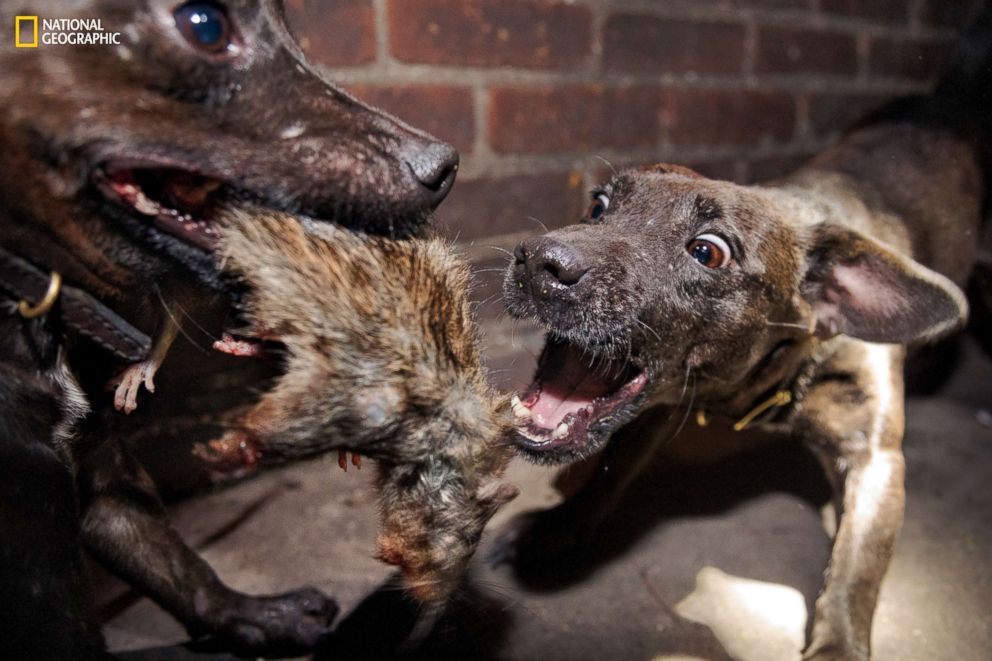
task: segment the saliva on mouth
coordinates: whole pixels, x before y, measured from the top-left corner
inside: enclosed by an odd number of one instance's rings
[[[218,234],[213,222],[218,200],[225,185],[219,180],[181,169],[168,167],[130,167],[122,163],[113,163],[98,169],[92,177],[96,187],[109,200],[131,211],[140,218],[147,218],[156,229],[208,252],[215,248]]]

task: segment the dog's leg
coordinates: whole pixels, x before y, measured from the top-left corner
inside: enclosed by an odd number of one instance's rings
[[[881,582],[887,569],[902,522],[904,503],[904,462],[901,447],[904,425],[902,366],[904,355],[903,347],[850,342],[827,367],[823,377],[810,389],[800,415],[799,428],[820,456],[836,489],[838,525],[824,588],[817,599],[811,637],[803,658],[820,660],[867,659],[870,655],[871,626]]]
[[[71,461],[49,442],[42,441],[47,430],[56,429],[62,416],[58,406],[59,394],[35,369],[15,370],[0,362],[0,657],[11,659],[104,659],[103,644],[98,629],[89,621]]]
[[[232,590],[223,584],[209,566],[189,548],[169,525],[150,478],[136,461],[117,443],[107,442],[92,452],[81,467],[79,485],[81,495],[83,543],[92,554],[127,581],[147,594],[184,624],[192,635],[215,634],[239,647],[255,650],[289,651],[312,647],[329,629],[338,609],[334,601],[311,588],[274,596],[248,596]]]
[[[137,396],[143,383],[148,393],[155,393],[154,377],[161,366],[180,330],[181,325],[180,316],[182,309],[177,302],[166,309],[166,317],[150,354],[146,360],[130,365],[114,377],[108,384],[108,389],[115,389],[114,405],[117,410],[129,414],[137,408]]]

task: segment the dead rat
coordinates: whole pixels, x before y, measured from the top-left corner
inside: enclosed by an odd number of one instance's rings
[[[468,268],[439,240],[395,240],[362,235],[268,211],[237,210],[228,214],[219,246],[224,268],[245,286],[241,309],[247,325],[217,345],[219,349],[250,356],[272,341],[285,362],[285,371],[224,437],[201,448],[201,453],[217,470],[243,472],[258,465],[312,457],[335,449],[375,459],[382,525],[377,542],[380,558],[401,569],[410,592],[425,605],[442,605],[460,580],[485,526],[498,507],[516,496],[517,488],[499,479],[512,455],[503,440],[513,421],[508,400],[491,389],[481,368],[477,334],[467,296]]]

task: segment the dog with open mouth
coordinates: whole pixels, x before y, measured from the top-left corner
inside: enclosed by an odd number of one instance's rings
[[[931,95],[902,100],[861,123],[840,142],[784,180],[750,187],[705,178],[686,168],[663,164],[620,172],[595,192],[582,222],[520,243],[505,278],[506,301],[513,317],[538,319],[549,330],[533,384],[511,403],[517,418],[516,445],[528,459],[558,465],[604,453],[586,486],[562,506],[518,521],[506,535],[521,570],[545,572],[554,554],[587,543],[645,464],[695,410],[699,425],[734,433],[752,429],[803,441],[816,451],[835,489],[839,521],[824,587],[818,599],[804,659],[868,659],[872,616],[903,515],[903,364],[908,346],[941,338],[964,324],[969,308],[962,290],[975,266],[988,179],[992,70],[992,15],[986,13],[966,35],[944,80]]]
[[[119,372],[118,406],[133,409],[137,388],[151,380],[175,332],[174,311],[223,308],[228,293],[215,256],[217,210],[233,198],[274,210],[287,210],[361,232],[401,238],[418,235],[433,210],[451,189],[459,161],[452,147],[362,104],[322,79],[306,61],[286,27],[280,0],[79,0],[4,0],[0,5],[0,23],[13,26],[15,16],[100,20],[104,29],[119,33],[121,43],[17,49],[5,41],[0,48],[0,395],[0,635],[0,649],[19,658],[88,658],[102,656],[103,641],[92,621],[82,566],[82,548],[155,600],[197,635],[213,634],[242,649],[306,648],[329,629],[337,606],[314,589],[269,597],[252,597],[232,591],[171,531],[149,476],[109,432],[105,384]]]

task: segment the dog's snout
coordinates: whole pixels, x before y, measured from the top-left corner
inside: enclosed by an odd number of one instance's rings
[[[571,287],[579,283],[589,269],[586,258],[580,250],[567,244],[545,237],[535,237],[525,241],[518,246],[515,252],[516,263],[523,268],[522,277],[529,283],[531,291],[535,296],[546,298],[552,295],[557,290]]]
[[[433,208],[440,204],[450,191],[453,185],[459,165],[459,156],[457,151],[448,144],[441,142],[434,142],[422,148],[414,150],[407,155],[406,162],[421,188],[422,195]]]

